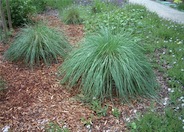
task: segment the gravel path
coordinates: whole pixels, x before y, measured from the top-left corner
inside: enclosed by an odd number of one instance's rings
[[[161,4],[154,1],[148,0],[129,0],[130,3],[134,3],[143,5],[149,9],[147,10],[153,11],[151,12],[156,12],[159,16],[163,18],[168,19],[175,22],[184,24],[184,12],[179,11],[167,6]]]

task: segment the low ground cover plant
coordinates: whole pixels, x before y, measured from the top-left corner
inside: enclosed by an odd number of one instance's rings
[[[92,3],[92,9],[91,9],[93,13],[99,13],[108,8],[105,7],[107,7],[107,3],[104,2],[100,0],[94,0]]]
[[[68,51],[71,48],[68,42],[64,36],[60,32],[55,29],[50,28],[43,24],[37,24],[33,26],[28,26],[22,29],[21,33],[15,38],[14,42],[10,45],[9,49],[5,52],[4,57],[8,60],[13,62],[17,62],[22,61],[27,65],[31,67],[35,66],[36,65],[40,65],[42,62],[46,64],[49,64],[53,62],[57,62],[58,60],[58,56],[62,57],[66,56]]]
[[[107,97],[111,98],[115,95],[121,99],[128,100],[135,97],[140,95],[152,97],[156,94],[155,89],[157,87],[157,83],[155,79],[155,76],[150,65],[147,61],[141,50],[140,46],[137,45],[134,39],[133,39],[125,33],[121,34],[115,35],[107,28],[102,28],[99,33],[95,33],[94,35],[90,35],[86,37],[79,49],[72,51],[69,57],[65,60],[60,69],[61,74],[65,76],[64,77],[61,83],[67,83],[71,86],[74,86],[79,80],[81,90],[86,99],[92,100],[94,98],[101,100]]]
[[[146,8],[138,5],[127,5],[123,8],[120,8],[116,6],[116,8],[109,9],[111,10],[101,12],[90,16],[90,18],[85,21],[84,22],[85,27],[86,31],[91,32],[98,30],[101,25],[104,25],[110,28],[116,32],[119,32],[123,30],[127,32],[133,32],[137,33],[140,32],[140,28],[143,26],[141,22],[142,20],[146,15]],[[143,27],[142,29],[144,29]]]
[[[90,106],[91,104],[90,108],[94,111],[96,115],[100,117],[101,116],[106,116],[108,112],[108,105],[102,106],[101,102],[98,101],[100,100],[94,99],[92,100]]]
[[[117,9],[117,6],[122,4],[122,2],[110,1],[97,0],[93,0],[91,4],[91,12],[95,14],[97,13],[106,12],[113,11],[111,10]]]
[[[69,6],[73,4],[74,0],[46,0],[48,6],[54,8],[61,10],[63,10],[63,9],[68,7]]]
[[[156,132],[154,131],[161,132],[178,132],[183,131],[182,118],[184,117],[181,117],[181,113],[179,114],[174,111],[175,110],[170,109],[166,109],[164,113],[160,114],[156,112],[148,112],[145,114],[140,118],[135,120],[135,122],[134,122],[129,125],[130,127],[130,131],[133,132],[149,132]]]

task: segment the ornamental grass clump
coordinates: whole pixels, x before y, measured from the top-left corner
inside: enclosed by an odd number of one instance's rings
[[[14,62],[23,62],[27,65],[31,67],[35,66],[36,65],[40,65],[41,63],[50,64],[53,62],[57,62],[58,61],[58,57],[64,57],[68,54],[67,53],[71,48],[71,47],[65,37],[58,31],[54,29],[50,28],[45,25],[41,24],[37,24],[34,26],[28,26],[25,28],[23,28],[19,35],[16,37],[14,42],[10,45],[9,49],[5,52],[4,57],[8,60]]]
[[[126,101],[140,95],[142,96],[155,97],[155,90],[157,85],[155,76],[150,65],[147,61],[145,56],[142,52],[141,47],[137,45],[135,40],[130,36],[125,33],[121,34],[113,35],[109,30],[105,28],[98,33],[91,35],[87,36],[84,40],[80,48],[72,52],[60,67],[61,75],[63,75],[62,83],[68,83],[70,87],[80,83],[81,92],[84,96],[86,100],[91,100],[95,98],[103,101],[104,98],[111,98],[115,96]]]
[[[83,13],[79,10],[83,8],[79,8],[78,6],[72,5],[74,6],[71,6],[61,11],[61,14],[60,12],[62,20],[67,24],[81,24],[83,21],[82,17],[84,13]]]

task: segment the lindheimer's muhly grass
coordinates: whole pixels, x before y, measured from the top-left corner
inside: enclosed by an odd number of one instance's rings
[[[8,60],[13,62],[17,62],[22,61],[27,65],[31,67],[36,66],[34,65],[39,65],[43,62],[46,64],[50,64],[53,62],[57,62],[60,55],[60,57],[64,57],[68,54],[67,53],[71,48],[71,47],[65,37],[58,31],[54,29],[50,28],[43,24],[37,24],[34,26],[28,26],[22,29],[22,30],[19,35],[15,38],[15,41],[11,44],[9,49],[5,52],[4,57]]]
[[[91,35],[87,36],[79,49],[74,50],[64,62],[59,69],[63,78],[62,83],[68,83],[72,88],[76,83],[80,83],[80,88],[82,93],[86,99],[93,100],[91,99],[96,98],[102,101],[105,98],[111,98],[115,96],[120,99],[127,100],[140,96],[151,97],[155,97],[156,93],[156,89],[157,85],[156,78],[152,69],[145,56],[142,52],[142,48],[138,45],[136,43],[133,38],[125,33],[121,34],[113,35],[108,29],[104,28],[98,33]]]

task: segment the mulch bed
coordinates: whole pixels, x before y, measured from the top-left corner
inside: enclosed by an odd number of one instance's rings
[[[6,126],[10,126],[10,130],[15,132],[22,131],[45,131],[45,127],[49,122],[53,122],[57,124],[61,127],[66,127],[73,131],[77,131],[84,132],[92,130],[93,132],[106,131],[124,131],[127,129],[124,123],[130,119],[134,118],[137,112],[144,112],[150,105],[150,101],[145,99],[136,100],[131,103],[127,104],[119,104],[121,103],[113,104],[107,101],[108,105],[109,104],[107,116],[103,117],[98,117],[94,111],[90,109],[88,105],[81,102],[75,98],[76,93],[68,90],[63,86],[59,83],[60,78],[58,78],[57,71],[58,67],[62,64],[62,60],[57,64],[53,64],[49,66],[44,66],[38,67],[32,70],[20,64],[11,63],[4,60],[2,54],[7,50],[8,46],[1,43],[0,46],[0,74],[6,82],[7,89],[1,92],[0,97],[0,127],[1,129]],[[46,21],[49,26],[54,27],[58,29],[63,31],[69,40],[72,45],[77,46],[77,43],[83,38],[84,34],[84,29],[83,25],[66,25],[59,20],[57,16],[50,15],[46,14],[41,14],[43,15],[39,15],[34,19]],[[158,80],[162,85],[163,90],[160,94],[165,98],[167,96],[167,92],[165,92],[167,87],[161,75],[158,75]],[[111,110],[114,106],[120,110],[121,110],[121,115],[119,119],[112,115]],[[80,120],[83,118],[87,120],[93,120],[90,128],[85,126],[85,124]],[[155,103],[154,106],[161,110],[164,106],[162,104]],[[14,36],[16,35],[17,31]]]

